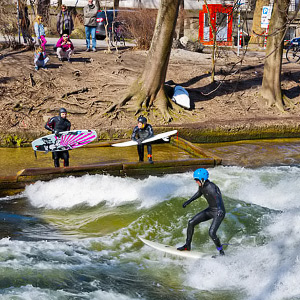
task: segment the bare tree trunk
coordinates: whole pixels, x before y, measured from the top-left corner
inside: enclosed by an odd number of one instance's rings
[[[36,0],[30,0],[30,6],[31,4],[32,13],[35,20],[36,14],[36,12],[34,7],[35,1]]]
[[[125,105],[129,100],[133,100],[132,108],[136,114],[140,112],[142,108],[147,110],[155,104],[159,109],[166,121],[170,121],[172,119],[167,108],[171,106],[171,102],[165,93],[164,86],[170,55],[173,37],[177,20],[180,0],[161,0],[151,45],[146,61],[143,73],[138,78],[131,87],[127,96],[118,105],[114,105],[107,111],[109,112],[113,111],[116,107]]]
[[[114,9],[119,9],[119,0],[114,0],[114,1],[113,5]]]
[[[262,97],[267,101],[268,106],[274,105],[281,110],[284,110],[284,105],[282,92],[281,87],[281,73],[282,65],[283,45],[283,41],[286,30],[287,22],[288,11],[290,0],[279,0],[274,2],[272,17],[270,21],[269,30],[269,36],[267,40],[266,58],[264,68],[263,80],[261,92]]]
[[[179,31],[178,38],[180,38],[184,36],[184,21],[185,17],[184,12],[184,0],[180,0],[179,13]]]
[[[37,5],[37,14],[43,17],[45,25],[49,23],[49,18],[50,4],[50,0],[38,0]]]
[[[215,24],[215,26],[213,26],[211,16],[208,5],[207,0],[204,0],[204,1],[207,11],[209,25],[212,32],[213,38],[212,56],[212,60],[211,77],[211,82],[214,82],[215,71],[216,63],[217,45],[216,38],[216,33],[217,29]]]
[[[265,28],[261,28],[261,20],[262,10],[263,6],[267,6],[270,4],[270,0],[257,0],[253,17],[253,21],[251,37],[249,41],[249,44],[254,44],[258,45],[263,46],[264,40],[264,38]]]

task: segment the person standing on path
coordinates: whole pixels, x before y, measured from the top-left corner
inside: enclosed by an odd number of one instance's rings
[[[61,38],[63,35],[64,34],[68,34],[66,35],[70,36],[74,28],[73,20],[72,17],[71,13],[67,10],[67,7],[63,4],[61,7],[61,11],[58,13],[57,18],[57,31]]]
[[[90,51],[90,35],[92,38],[92,49],[95,53],[96,51],[96,36],[97,18],[97,14],[99,9],[99,5],[97,0],[96,1],[96,6],[93,2],[93,0],[88,0],[88,5],[84,7],[84,22],[86,38],[86,47],[87,45],[86,52]]]

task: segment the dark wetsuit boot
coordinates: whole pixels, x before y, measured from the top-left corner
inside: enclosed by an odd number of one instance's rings
[[[148,154],[148,160],[150,164],[153,164],[152,155],[150,154]]]
[[[52,151],[52,157],[54,161],[54,166],[56,167],[60,167],[59,157],[58,152],[54,151],[53,153]]]
[[[190,251],[191,247],[192,246],[186,244],[182,246],[177,248],[177,250],[182,251]]]
[[[222,244],[220,242],[219,238],[217,238],[213,240],[216,246],[217,250],[218,250],[220,255],[224,256],[225,254],[225,252],[224,252]]]
[[[62,151],[62,157],[64,161],[64,167],[68,167],[69,165],[69,152],[67,151]]]
[[[151,164],[153,164],[152,155],[152,145],[151,144],[147,144],[148,160],[150,163]]]
[[[144,145],[142,144],[138,145],[137,144],[137,148],[139,157],[139,162],[143,162],[144,160]]]

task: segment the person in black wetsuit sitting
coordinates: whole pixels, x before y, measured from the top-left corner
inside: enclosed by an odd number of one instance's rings
[[[217,249],[221,255],[225,255],[222,245],[219,239],[216,234],[219,227],[224,218],[226,213],[222,197],[220,190],[217,185],[212,182],[208,180],[209,174],[206,169],[201,168],[194,171],[194,179],[199,186],[198,191],[187,201],[183,205],[183,209],[190,203],[203,195],[207,201],[209,206],[204,210],[195,215],[188,223],[186,243],[181,247],[177,248],[177,250],[182,251],[190,251],[191,247],[192,238],[194,231],[195,226],[200,223],[208,220],[213,219],[212,223],[209,230],[209,235],[212,239],[215,244]]]
[[[59,133],[65,131],[69,131],[71,127],[71,124],[69,120],[67,120],[67,110],[64,108],[60,108],[59,112],[59,116],[55,116],[48,120],[48,121],[45,126],[45,128],[53,133],[57,136],[59,136]],[[60,167],[59,159],[63,159],[64,161],[64,167],[70,166],[69,165],[69,154],[68,150],[64,150],[66,151],[56,151],[52,152],[52,157],[54,161],[54,166],[56,167]]]
[[[144,161],[144,145],[146,144],[142,144],[142,141],[151,137],[154,135],[152,127],[150,124],[147,124],[147,119],[143,116],[139,116],[138,120],[138,124],[134,129],[131,138],[134,141],[138,142],[137,149],[139,157],[139,161],[142,162]],[[152,158],[152,145],[147,143],[148,159],[149,163],[153,163]]]

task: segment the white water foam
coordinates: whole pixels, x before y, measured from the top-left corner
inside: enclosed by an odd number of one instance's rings
[[[245,299],[261,300],[262,299],[276,300],[289,299],[299,299],[300,292],[299,279],[300,270],[299,251],[300,242],[299,233],[300,221],[298,216],[289,214],[277,216],[273,223],[263,231],[274,240],[265,245],[253,247],[239,247],[235,253],[227,252],[227,256],[216,259],[200,260],[195,264],[186,266],[185,284],[194,288],[202,290],[231,290],[242,291],[246,293]]]
[[[211,180],[218,184],[224,196],[260,206],[267,207],[272,210],[280,210],[281,214],[273,214],[269,225],[259,233],[267,238],[264,245],[241,245],[235,248],[229,247],[225,257],[220,257],[216,259],[208,259],[195,261],[177,260],[177,264],[181,264],[186,269],[182,274],[184,284],[193,288],[205,291],[232,291],[237,293],[237,299],[266,300],[299,299],[300,291],[299,281],[300,267],[300,217],[298,193],[300,169],[296,167],[271,167],[254,170],[237,167],[219,167],[209,170]],[[190,172],[182,175],[174,175],[166,176],[162,179],[153,177],[139,183],[161,182],[170,188],[170,180],[177,188],[171,190],[171,195],[164,193],[162,194],[169,197],[183,196],[188,197],[197,191]],[[152,259],[159,261],[163,268],[168,268],[177,258],[171,260],[162,254],[144,246],[140,254],[149,252]],[[107,236],[100,239],[106,244],[126,236],[127,230],[122,228],[119,235],[114,233],[114,240]],[[125,249],[131,245],[124,245]],[[154,227],[160,224],[153,224]],[[128,258],[132,254],[128,253]]]
[[[39,207],[43,207],[51,209],[63,209],[70,208],[76,205],[83,204],[94,206],[106,201],[106,205],[114,206],[132,202],[139,202],[141,207],[150,207],[171,197],[182,196],[187,196],[191,194],[191,190],[196,191],[196,187],[190,176],[186,174],[180,175],[169,175],[162,177],[150,176],[149,178],[141,180],[139,179],[115,177],[107,175],[96,175],[92,176],[88,175],[79,178],[75,177],[61,178],[53,180],[49,182],[38,182],[26,187],[25,194],[28,198],[33,206]]]
[[[296,167],[284,167],[264,168],[256,170],[234,167],[221,167],[211,170],[211,175],[226,196],[273,209],[281,210],[281,214],[274,214],[271,223],[261,233],[269,242],[261,246],[241,246],[234,250],[235,253],[227,252],[228,256],[222,258],[207,260],[200,260],[195,264],[186,266],[185,283],[194,288],[202,290],[234,290],[247,293],[245,299],[259,300],[264,299],[274,300],[291,299],[299,299],[300,291],[299,281],[300,267],[300,226],[299,193],[298,188],[300,184],[300,169]]]
[[[144,299],[139,297],[138,298],[134,298],[118,293],[111,291],[107,292],[107,291],[98,290],[93,292],[80,292],[75,294],[70,292],[68,292],[61,290],[54,291],[49,289],[44,289],[35,287],[31,285],[27,285],[19,288],[10,289],[10,288],[3,290],[2,289],[1,298],[3,300],[19,299],[28,300],[35,300],[33,299],[46,300],[81,299],[92,300],[96,299],[107,300],[127,300]]]
[[[197,186],[193,180],[192,173],[186,173],[182,174],[174,174],[161,177],[151,176],[145,179],[124,178],[105,175],[86,175],[80,178],[76,177],[61,178],[53,180],[49,182],[37,182],[27,187],[25,193],[33,206],[42,207],[53,209],[63,209],[70,208],[76,205],[83,204],[94,206],[102,202],[111,206],[122,205],[129,202],[139,202],[141,207],[150,207],[173,197],[189,197],[197,191]],[[222,194],[228,197],[269,208],[281,210],[287,207],[292,208],[298,208],[300,204],[298,200],[298,186],[300,186],[300,169],[295,167],[280,167],[256,169],[249,169],[238,167],[218,167],[209,170],[210,174],[210,179],[220,187]]]
[[[299,194],[300,178],[300,167],[267,167],[259,169],[250,169],[238,167],[219,167],[211,170],[211,177],[214,182],[218,184],[223,194],[231,198],[258,205],[272,209],[283,210],[287,209],[300,208]]]
[[[224,196],[276,210],[280,210],[281,214],[272,214],[269,225],[259,234],[266,237],[266,242],[262,245],[251,245],[228,248],[225,257],[195,261],[191,264],[184,260],[171,259],[183,267],[186,271],[173,276],[182,276],[182,282],[186,285],[201,291],[223,291],[236,292],[245,295],[236,299],[266,300],[299,299],[300,291],[299,281],[300,267],[300,216],[298,195],[300,169],[296,167],[272,167],[257,169],[249,169],[237,167],[218,167],[209,170],[211,180],[219,186]],[[70,178],[37,183],[27,188],[26,193],[32,204],[41,207],[48,207],[56,209],[69,208],[75,205],[85,203],[92,206],[104,201],[109,205],[114,206],[129,202],[137,202],[141,206],[149,207],[173,197],[183,197],[188,198],[196,192],[197,187],[192,178],[192,173],[165,175],[159,178],[154,176],[141,180],[100,175],[77,178]],[[27,253],[33,253],[40,248],[45,250],[51,258],[55,256],[61,262],[61,258],[67,257],[64,253],[72,252],[72,246],[55,243],[39,243],[32,247],[30,243],[14,242],[8,254],[13,252],[18,254],[16,259],[5,262],[3,266],[12,267],[14,263],[18,267],[23,264],[27,266],[31,265],[31,256],[23,255]],[[136,257],[136,252],[127,251],[132,247],[132,231],[124,227],[120,232],[97,239],[101,243],[105,241],[112,243],[128,234],[127,244],[123,244],[122,255]],[[78,258],[78,265],[88,263],[91,254],[81,256],[75,252],[74,257]],[[165,260],[161,254],[159,262],[162,268],[170,268],[170,259]],[[38,269],[51,268],[51,262],[47,266],[44,261],[38,264]],[[144,247],[142,253],[146,251],[153,253],[152,249]],[[67,265],[62,264],[58,267],[62,269]]]

